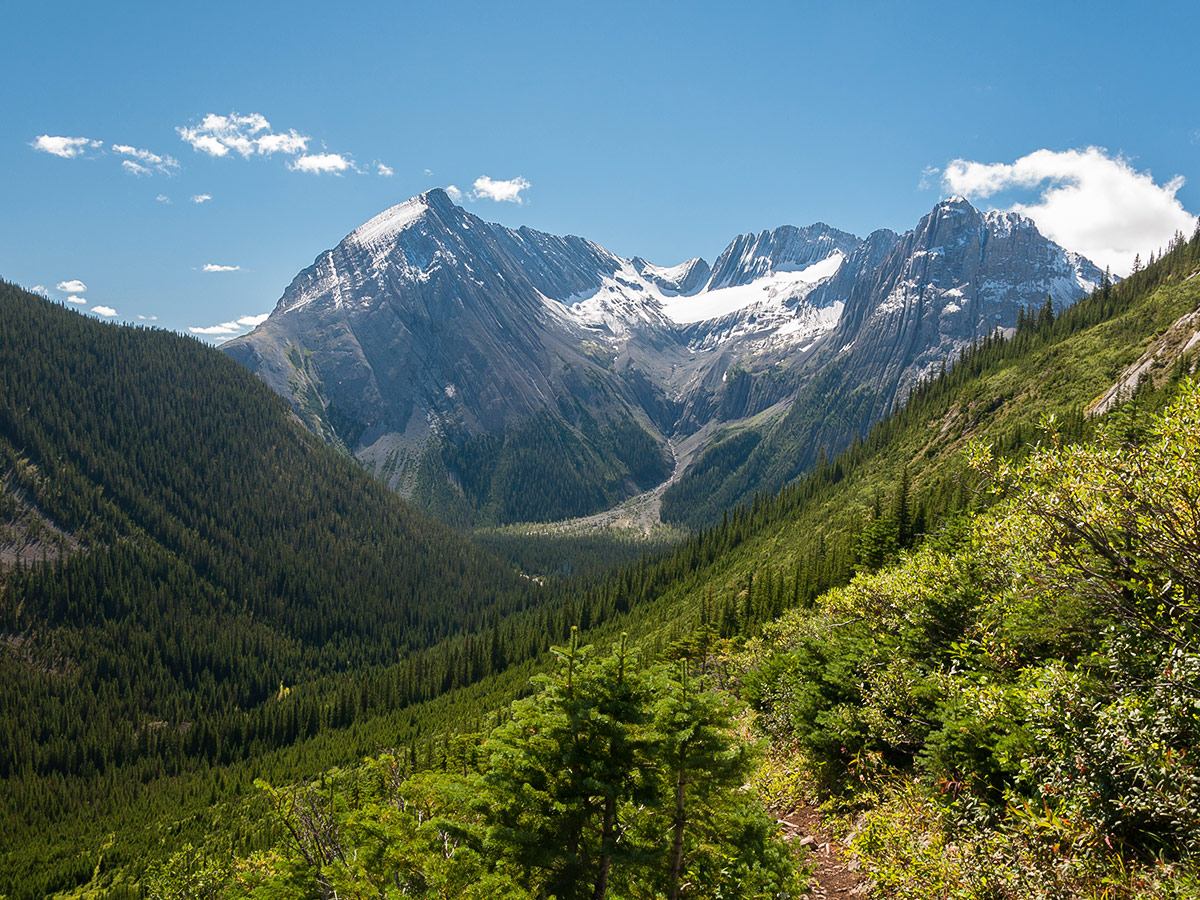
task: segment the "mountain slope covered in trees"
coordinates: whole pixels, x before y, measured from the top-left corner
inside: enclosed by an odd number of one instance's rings
[[[387,690],[411,696],[442,691],[448,658],[415,666],[416,654],[450,637],[461,640],[536,602],[536,586],[419,513],[301,427],[282,400],[230,359],[197,342],[168,333],[101,324],[5,284],[0,291],[0,491],[5,498],[8,563],[0,572],[0,769],[5,807],[48,829],[60,803],[73,804],[65,778],[147,779],[283,747],[348,713],[284,702],[296,686],[353,672],[393,671]],[[352,704],[374,703],[365,687]]]

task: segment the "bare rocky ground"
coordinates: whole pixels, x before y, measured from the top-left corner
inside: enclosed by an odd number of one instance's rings
[[[820,814],[812,806],[804,806],[792,811],[775,813],[786,839],[808,849],[816,863],[816,873],[806,896],[810,900],[860,900],[868,895],[869,884],[860,878],[857,872],[857,862],[846,859],[845,848],[822,828]]]

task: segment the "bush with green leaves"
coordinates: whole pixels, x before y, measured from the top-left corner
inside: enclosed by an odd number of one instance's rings
[[[954,541],[931,541],[887,569],[857,576],[847,587],[826,593],[813,610],[793,610],[742,655],[742,694],[759,710],[761,723],[778,743],[796,742],[820,768],[826,789],[871,795],[896,779],[942,804],[946,811],[934,827],[951,845],[981,847],[1010,884],[1034,883],[1059,871],[1061,893],[1114,878],[1131,892],[1138,880],[1125,867],[1155,859],[1186,862],[1200,858],[1200,427],[1200,386],[1183,380],[1176,400],[1155,416],[1126,411],[1098,428],[1095,441],[1068,446],[1051,435],[1018,466],[977,447],[971,463],[992,482],[1000,502]],[[873,843],[860,841],[864,853],[892,857]],[[891,825],[875,817],[872,834],[890,833]]]

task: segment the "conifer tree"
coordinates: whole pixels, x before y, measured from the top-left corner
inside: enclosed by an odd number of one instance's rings
[[[639,769],[645,757],[645,743],[640,728],[649,718],[649,686],[646,675],[634,670],[623,639],[611,657],[591,662],[587,648],[578,647],[578,629],[572,629],[570,646],[555,651],[561,661],[556,674],[541,678],[542,693],[515,706],[512,720],[494,731],[484,750],[489,758],[483,779],[487,803],[487,842],[502,864],[514,865],[529,888],[565,900],[588,896],[605,900],[614,862],[620,863],[629,848],[616,840],[621,831],[620,804],[644,788]]]

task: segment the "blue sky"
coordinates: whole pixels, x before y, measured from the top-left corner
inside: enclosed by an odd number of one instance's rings
[[[1135,248],[1145,256],[1200,209],[1200,118],[1192,46],[1200,21],[1196,3],[972,3],[420,3],[48,3],[8,6],[7,81],[0,96],[0,275],[94,314],[182,330],[235,322],[268,313],[294,274],[376,212],[433,186],[456,185],[473,212],[488,220],[589,237],[616,252],[670,265],[697,254],[710,260],[739,232],[820,221],[863,235],[879,227],[908,230],[943,195],[963,192],[981,207],[1020,205],[1061,242],[1117,269]]]

